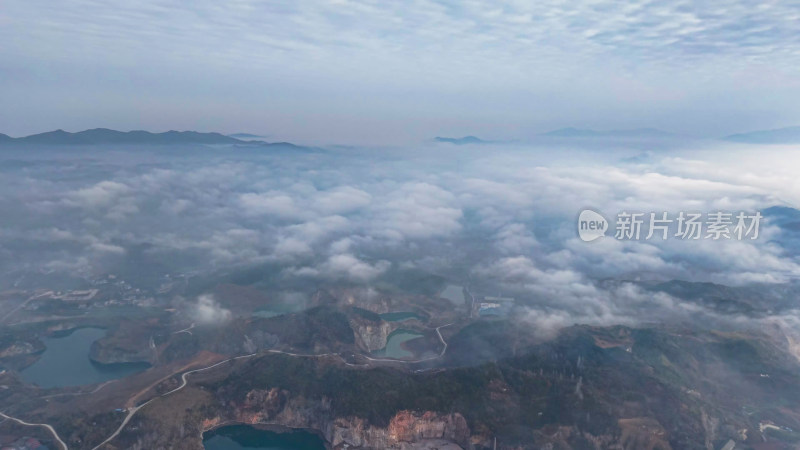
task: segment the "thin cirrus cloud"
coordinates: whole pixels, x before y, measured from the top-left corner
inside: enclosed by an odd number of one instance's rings
[[[736,131],[746,126],[789,124],[798,117],[798,6],[790,3],[651,1],[629,2],[453,2],[422,0],[406,3],[352,0],[297,2],[195,2],[180,5],[163,1],[121,2],[29,2],[5,1],[0,12],[0,40],[12,44],[0,48],[4,104],[0,114],[11,135],[57,128],[192,128],[232,132],[246,130],[308,142],[392,142],[429,137],[439,131],[524,136],[527,131],[574,124],[601,127],[656,126],[703,135]]]

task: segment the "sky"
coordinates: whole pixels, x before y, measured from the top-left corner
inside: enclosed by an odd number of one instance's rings
[[[395,2],[351,0],[287,2],[142,0],[134,2],[2,0],[0,10],[0,132],[18,136],[60,128],[73,131],[97,127],[162,131],[173,129],[253,133],[301,143],[408,144],[438,136],[475,134],[490,139],[525,139],[537,133],[567,126],[600,129],[655,127],[691,136],[712,137],[743,131],[800,124],[800,5],[794,2],[588,1],[444,1],[422,0]]]

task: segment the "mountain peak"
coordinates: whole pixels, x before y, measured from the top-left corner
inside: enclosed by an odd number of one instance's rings
[[[637,137],[666,137],[673,136],[673,134],[665,131],[653,128],[647,128],[625,129],[600,131],[589,129],[583,129],[572,127],[567,127],[540,134],[541,136],[552,137],[622,137],[626,138]]]
[[[16,144],[65,145],[173,145],[191,144],[214,145],[221,144],[262,145],[272,145],[262,141],[250,140],[242,140],[215,132],[182,131],[172,130],[160,133],[154,133],[142,130],[135,130],[126,132],[104,128],[95,128],[73,133],[60,129],[19,138],[14,138],[4,135],[0,135],[0,143],[5,145]],[[281,142],[278,147],[287,148],[290,144]]]
[[[794,126],[775,129],[759,130],[749,132],[730,135],[723,138],[724,140],[743,143],[764,144],[787,144],[800,143],[800,126]]]
[[[457,145],[474,144],[481,144],[488,143],[491,141],[486,141],[479,138],[475,136],[470,135],[459,138],[441,137],[436,137],[433,139],[437,142],[449,143]]]
[[[265,136],[248,133],[232,133],[234,134],[229,134],[226,136],[232,137],[237,139],[248,140],[256,139],[265,137]]]

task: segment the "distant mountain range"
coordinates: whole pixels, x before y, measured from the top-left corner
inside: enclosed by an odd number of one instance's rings
[[[800,210],[793,208],[779,205],[770,207],[762,211],[764,218],[768,220],[772,225],[776,225],[783,230],[791,232],[800,235]]]
[[[235,134],[230,134],[226,136],[242,140],[249,140],[261,138],[263,138],[266,136],[252,134],[248,133],[233,133]]]
[[[568,138],[621,137],[619,138],[654,137],[668,137],[675,136],[674,134],[664,131],[652,128],[625,129],[621,130],[595,131],[597,130],[568,127],[540,134],[539,136],[549,137]]]
[[[486,141],[481,139],[474,136],[466,136],[461,138],[439,137],[435,137],[434,139],[436,142],[449,143],[457,145],[474,144],[482,144],[491,143],[491,141]]]
[[[596,130],[567,127],[535,135],[541,138],[548,138],[569,139],[573,138],[596,139],[626,139],[647,138],[656,139],[679,138],[680,135],[653,128],[643,128],[600,131]],[[800,126],[775,129],[760,130],[744,133],[734,134],[720,138],[726,141],[753,144],[800,144]],[[443,137],[435,137],[435,141],[458,145],[473,144],[502,143],[504,141],[487,141],[474,136],[466,136],[461,138]]]
[[[270,143],[248,139],[244,140],[214,132],[207,133],[192,131],[170,131],[159,133],[155,133],[139,130],[126,132],[102,128],[97,128],[74,133],[58,130],[17,138],[13,138],[4,134],[0,134],[0,145],[26,144],[37,145],[160,145],[199,144],[213,145],[218,144],[238,144],[250,146],[273,146],[303,148],[293,144],[284,142],[276,143]]]
[[[723,139],[729,141],[745,143],[762,144],[789,144],[800,143],[800,126],[766,130],[760,130],[727,136]]]
[[[74,133],[58,130],[17,138],[0,133],[0,146],[16,144],[49,145],[161,145],[196,144],[215,145],[219,144],[257,146],[273,146],[303,148],[287,142],[269,143],[257,139],[264,136],[246,133],[239,133],[228,135],[212,132],[180,131],[170,131],[159,133],[138,130],[126,132],[103,128],[97,128]],[[652,128],[643,128],[601,131],[568,127],[536,135],[545,138],[663,138],[678,137],[678,135]],[[726,141],[755,144],[789,144],[800,143],[800,126],[776,129],[761,130],[731,135],[721,138]],[[462,137],[434,137],[435,142],[463,145],[496,144],[510,142],[485,140],[474,136],[470,135]]]
[[[663,138],[674,137],[677,135],[664,131],[651,128],[646,128],[619,130],[599,131],[588,129],[582,129],[571,127],[567,127],[540,134],[536,136],[548,138]],[[471,135],[459,138],[445,137],[436,137],[433,139],[437,142],[449,143],[457,145],[476,144],[503,143],[503,141],[487,141]]]

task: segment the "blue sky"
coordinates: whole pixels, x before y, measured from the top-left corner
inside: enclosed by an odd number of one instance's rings
[[[451,2],[424,0],[401,2],[357,1],[252,2],[168,1],[106,2],[79,0],[69,2],[4,0],[0,6],[0,131],[15,136],[59,128],[72,131],[99,126],[121,129],[189,129],[262,133],[274,138],[313,143],[405,144],[438,135],[474,134],[497,139],[520,139],[557,127],[617,128],[656,127],[697,136],[714,136],[740,131],[800,124],[800,6],[789,2],[585,1],[477,1]]]

